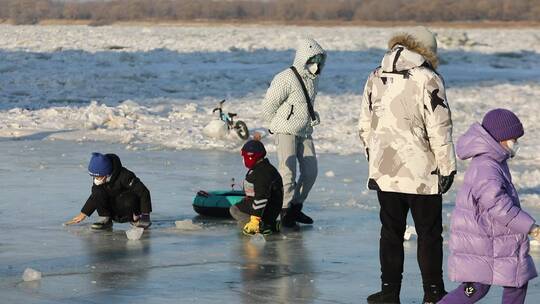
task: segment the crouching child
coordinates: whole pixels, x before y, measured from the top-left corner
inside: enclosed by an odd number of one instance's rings
[[[259,233],[267,235],[275,232],[279,232],[279,223],[277,220],[281,210],[283,199],[283,188],[282,179],[276,168],[265,158],[266,152],[264,145],[259,140],[250,140],[242,148],[241,153],[243,158],[244,164],[248,169],[244,183],[245,198],[239,203],[230,208],[230,212],[234,219],[237,220],[244,234],[249,235],[253,235]]]
[[[147,228],[151,225],[150,214],[152,210],[150,193],[147,188],[133,172],[122,166],[120,159],[117,155],[112,154],[93,153],[88,168],[88,172],[93,179],[93,183],[90,196],[84,205],[80,213],[65,225],[80,223],[92,214],[95,210],[102,219],[92,224],[90,228],[98,230],[109,229],[113,227],[113,221],[121,223],[130,222],[134,226],[143,228]]]
[[[504,287],[502,304],[524,304],[529,280],[533,279],[537,274],[533,260],[529,254],[529,236],[540,239],[540,230],[531,216],[521,208],[517,192],[513,184],[507,160],[515,156],[518,149],[518,139],[525,134],[522,124],[515,114],[506,109],[495,109],[486,114],[481,124],[474,123],[465,134],[459,138],[457,145],[457,154],[462,160],[471,159],[470,164],[465,173],[463,184],[459,190],[451,220],[450,254],[448,265],[450,279],[462,283],[459,287],[449,293],[438,303],[449,304],[469,304],[476,303],[485,296],[493,285]]]

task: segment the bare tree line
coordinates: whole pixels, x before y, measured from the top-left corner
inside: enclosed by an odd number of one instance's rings
[[[371,0],[273,0],[269,1],[235,0],[224,1],[214,0],[125,0],[70,2],[62,2],[51,0],[0,0],[0,19],[10,19],[14,24],[34,24],[45,19],[89,20],[99,24],[105,24],[117,21],[133,21],[152,20],[175,21],[218,20],[281,21],[291,22],[314,21],[418,21],[422,22],[445,21],[478,21],[482,20],[499,21],[540,21],[540,0]]]

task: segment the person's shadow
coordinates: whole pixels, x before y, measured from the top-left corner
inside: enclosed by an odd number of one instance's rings
[[[238,246],[239,255],[241,259],[241,285],[238,291],[241,295],[242,303],[313,303],[317,293],[315,283],[315,274],[309,251],[305,248],[301,233],[291,233],[284,239],[281,234],[266,237],[267,241],[264,246],[253,245],[248,238],[242,239]]]

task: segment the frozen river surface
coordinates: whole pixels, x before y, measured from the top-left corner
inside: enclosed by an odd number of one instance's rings
[[[356,134],[362,89],[369,72],[379,64],[392,28],[261,26],[193,27],[144,27],[18,26],[0,25],[0,303],[336,303],[365,303],[366,296],[379,288],[378,237],[379,233],[378,204],[373,193],[365,191],[366,166]],[[192,196],[200,189],[227,189],[233,176],[239,183],[245,173],[237,151],[243,142],[229,138],[214,140],[203,135],[203,129],[215,116],[210,113],[217,101],[227,98],[226,110],[238,113],[252,131],[266,131],[259,107],[273,75],[290,65],[298,37],[313,36],[328,50],[328,61],[321,79],[316,108],[322,119],[314,134],[320,165],[319,178],[305,208],[316,219],[315,226],[268,237],[265,246],[256,246],[239,233],[233,222],[198,218],[191,207]],[[517,112],[527,130],[519,156],[509,164],[524,207],[540,220],[540,136],[540,111],[540,38],[537,28],[516,29],[436,29],[442,61],[440,71],[444,76],[454,124],[454,140],[491,108],[505,107]],[[91,188],[86,166],[92,151],[113,152],[147,184],[153,194],[153,225],[139,241],[128,241],[125,234],[128,224],[115,225],[113,232],[96,232],[88,229],[95,216],[81,225],[66,227],[60,225],[78,213]],[[422,296],[420,275],[416,261],[416,240],[405,242],[406,260],[402,303],[419,303]],[[41,281],[23,283],[21,275],[28,266],[43,273]],[[531,281],[527,303],[540,303],[539,279]],[[455,195],[456,186],[445,198],[444,219],[447,226]],[[202,228],[190,232],[174,227],[177,220],[192,220]],[[495,288],[481,303],[500,303],[501,288]],[[273,139],[265,133],[263,140],[272,155],[275,150]],[[533,246],[531,254],[540,266],[540,246]],[[456,184],[461,183],[464,163],[460,161]],[[448,291],[456,284],[447,282]]]
[[[42,140],[36,135],[27,140],[0,140],[0,178],[2,185],[0,200],[0,298],[2,303],[274,303],[365,303],[365,297],[379,287],[378,238],[379,225],[378,206],[373,193],[364,191],[366,162],[357,155],[339,156],[332,154],[319,155],[320,175],[306,209],[316,220],[315,226],[268,237],[265,246],[257,246],[241,235],[232,221],[204,219],[196,216],[191,207],[191,200],[196,190],[228,188],[232,177],[241,180],[244,173],[239,155],[235,153],[188,150],[182,151],[131,151],[119,145]],[[135,171],[151,190],[154,209],[152,216],[154,224],[139,241],[128,241],[125,234],[128,224],[115,225],[113,232],[92,232],[88,226],[96,216],[77,226],[63,227],[62,223],[77,213],[89,192],[91,182],[85,170],[91,151],[115,152],[120,155],[125,166]],[[416,262],[416,241],[406,242],[406,271],[401,303],[419,303],[422,295],[420,274]],[[43,272],[41,281],[23,282],[21,276],[27,266]],[[540,303],[539,280],[533,280],[530,285],[527,303]],[[203,228],[192,231],[177,229],[174,221],[190,219]],[[500,303],[501,288],[495,288],[481,303]],[[455,192],[445,197],[444,216],[447,225]],[[532,254],[536,262],[540,266],[540,247],[533,247]],[[531,206],[528,211],[540,219],[540,209]],[[447,289],[455,287],[455,283],[447,282]]]

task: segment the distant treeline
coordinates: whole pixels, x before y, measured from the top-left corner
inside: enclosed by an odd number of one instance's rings
[[[0,0],[0,19],[8,19],[17,24],[33,24],[45,19],[88,20],[98,24],[105,24],[117,21],[139,21],[150,20],[167,21],[228,20],[301,22],[306,21],[413,21],[427,22],[450,21],[540,21],[540,0],[265,0],[132,0],[86,1],[80,2],[45,0]]]

